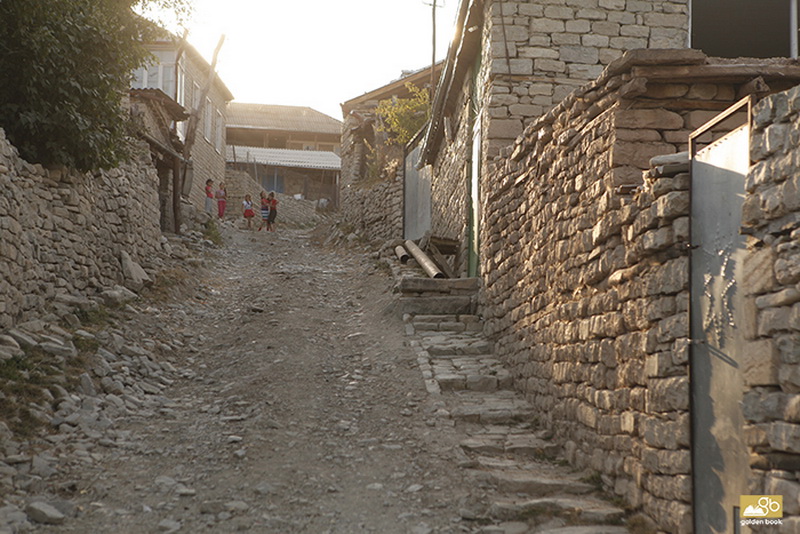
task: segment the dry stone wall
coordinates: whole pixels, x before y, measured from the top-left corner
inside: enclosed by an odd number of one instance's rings
[[[658,2],[631,0],[549,0],[545,2],[487,1],[485,51],[492,83],[488,93],[489,135],[492,139],[491,157],[497,154],[497,149],[513,140],[532,119],[543,115],[575,89],[599,76],[605,67],[628,50],[651,48],[657,49],[684,48],[688,44],[689,0],[678,0]]]
[[[48,308],[61,296],[96,292],[124,282],[124,270],[129,258],[153,274],[162,246],[159,218],[158,179],[146,147],[142,147],[133,161],[118,168],[103,172],[80,174],[59,169],[50,171],[23,161],[0,129],[0,233],[0,329],[28,319]]]
[[[243,208],[244,195],[249,194],[257,209],[256,216],[254,222],[257,227],[260,223],[260,215],[259,210],[261,192],[270,193],[258,184],[247,171],[227,169],[225,177],[225,181],[228,199],[226,208],[225,219],[237,221],[244,226]],[[303,199],[296,199],[289,195],[275,193],[278,200],[277,215],[275,226],[278,231],[285,226],[296,228],[301,228],[313,226],[323,222],[324,216],[316,211],[316,202]]]
[[[402,168],[403,150],[398,146],[388,144],[386,134],[376,130],[376,120],[374,111],[378,101],[370,101],[362,108],[349,113],[344,120],[342,139],[340,198],[341,221],[365,239],[386,241],[404,237],[403,219],[404,195]]]
[[[575,92],[533,124],[495,159],[481,182],[481,270],[485,288],[481,299],[486,331],[495,341],[496,353],[511,368],[516,388],[526,393],[546,424],[565,443],[569,462],[601,473],[604,484],[654,521],[663,532],[691,532],[688,304],[689,174],[666,170],[674,166],[650,168],[652,158],[684,149],[690,131],[733,101],[742,79],[694,82],[691,77],[639,83],[629,73],[662,53],[643,51],[614,64],[596,81]],[[781,170],[774,179],[762,170],[751,179],[750,217],[773,234],[763,238],[772,252],[761,252],[776,270],[775,285],[763,289],[755,306],[761,306],[757,338],[775,337],[774,359],[783,347],[796,360],[797,333],[795,294],[800,273],[796,267],[797,231],[784,225],[794,201],[785,201],[795,186],[789,171]],[[754,414],[753,445],[756,452],[771,439],[784,454],[796,431],[782,411],[779,425],[765,425],[764,404],[767,400],[789,404],[787,396],[775,397],[776,392],[795,392],[796,368],[782,367],[771,386],[759,389],[748,398]],[[781,140],[788,139],[793,113],[783,99],[766,115],[776,124],[763,124],[762,158],[780,158]],[[764,475],[765,487],[784,490],[786,476]],[[689,103],[681,97],[690,91],[699,97]],[[697,62],[689,50],[684,59]],[[721,131],[703,137],[709,141]]]
[[[745,383],[750,389],[745,395],[743,406],[746,423],[746,435],[751,454],[752,481],[751,494],[783,495],[784,513],[782,532],[800,532],[800,361],[800,149],[800,86],[764,99],[756,106],[754,114],[754,132],[751,138],[751,158],[755,163],[745,182],[746,194],[743,210],[743,223],[749,235],[749,252],[745,266],[745,279],[752,321],[744,333],[752,344],[748,352],[752,359],[744,364]],[[776,527],[754,527],[756,532],[767,532]]]
[[[451,138],[442,147],[441,152],[434,165],[433,172],[434,179],[431,186],[432,204],[437,207],[432,212],[432,228],[435,235],[465,243],[467,229],[465,223],[468,215],[470,168],[471,154],[473,147],[473,134],[469,107],[470,101],[463,93],[456,104],[456,112],[448,123],[452,129]]]
[[[342,191],[341,220],[368,241],[386,241],[403,237],[403,182],[402,171],[394,170],[389,174],[392,178],[368,184],[358,183],[345,187]]]

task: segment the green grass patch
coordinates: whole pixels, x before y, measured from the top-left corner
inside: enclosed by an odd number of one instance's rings
[[[101,327],[110,324],[112,318],[107,308],[101,306],[97,308],[86,310],[77,310],[76,315],[82,324],[83,325],[88,326]]]
[[[203,235],[205,239],[207,239],[216,245],[221,246],[224,242],[218,226],[216,220],[212,218],[206,223]]]
[[[79,353],[94,353],[100,348],[100,344],[98,340],[93,338],[83,337],[74,337],[73,343]]]

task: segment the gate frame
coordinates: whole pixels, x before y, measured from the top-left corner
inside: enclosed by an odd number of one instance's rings
[[[687,248],[688,254],[688,287],[690,298],[693,293],[692,280],[692,255],[691,251],[693,246],[692,224],[691,220],[693,201],[693,167],[692,163],[698,151],[698,138],[746,107],[747,111],[746,125],[752,132],[753,122],[753,109],[757,100],[755,95],[751,94],[743,98],[692,132],[689,136],[689,215],[689,227]],[[689,366],[690,386],[689,393],[690,437],[692,497],[691,507],[692,511],[692,520],[693,526],[696,517],[697,495],[696,480],[694,471],[695,457],[694,415],[695,409],[693,397],[693,382],[695,362],[695,352],[694,348],[698,341],[693,339],[691,335],[692,315],[692,308],[691,303],[687,309],[689,330]],[[739,533],[738,523],[734,521],[734,532]],[[752,166],[752,160],[748,153],[748,163]],[[713,144],[713,141],[707,144]]]

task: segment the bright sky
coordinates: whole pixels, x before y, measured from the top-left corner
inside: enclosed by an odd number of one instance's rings
[[[221,34],[227,36],[218,60],[217,71],[238,102],[307,106],[341,120],[341,103],[380,87],[400,77],[402,70],[416,70],[430,65],[432,48],[430,0],[370,0],[194,0],[194,15],[190,24],[189,40],[209,62]],[[445,58],[456,15],[457,0],[437,0],[437,19],[436,60]]]

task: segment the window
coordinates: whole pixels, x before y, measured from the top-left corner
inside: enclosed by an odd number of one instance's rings
[[[182,61],[180,62],[178,71],[177,88],[176,95],[178,104],[184,106],[187,100],[185,93],[186,90],[185,83],[186,74],[184,65]]]
[[[191,98],[192,105],[192,109],[199,109],[200,105],[200,88],[199,84],[193,82],[192,100]]]
[[[206,98],[204,107],[203,108],[203,134],[205,139],[211,144],[212,135],[213,107],[210,99]]]
[[[797,33],[797,0],[692,0],[691,9],[691,47],[700,50],[711,56],[726,57],[756,57],[760,58],[777,57],[797,57],[797,39],[791,39]]]
[[[223,131],[224,133],[223,122],[224,124],[223,117],[221,111],[217,110],[216,114],[215,129],[215,148],[218,153],[222,152],[224,145],[224,140]]]

